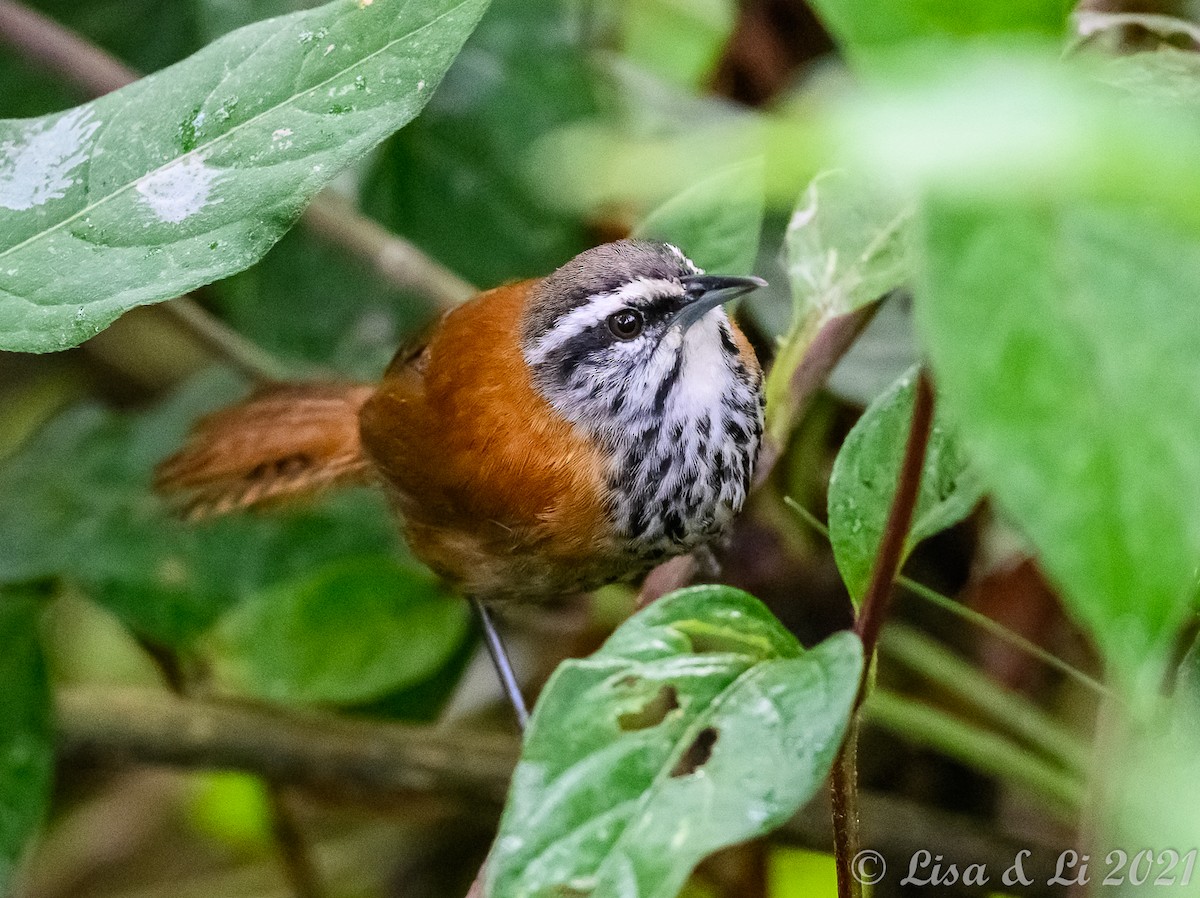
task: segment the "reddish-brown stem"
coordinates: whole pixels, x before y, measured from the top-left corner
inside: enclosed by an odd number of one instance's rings
[[[830,793],[838,892],[839,898],[859,898],[861,894],[861,883],[853,874],[852,864],[859,853],[860,847],[857,777],[857,752],[858,718],[856,709],[851,715],[842,748],[835,760],[831,773]]]
[[[833,768],[831,783],[835,853],[839,898],[861,898],[861,886],[854,874],[854,861],[859,852],[859,822],[857,806],[857,735],[859,710],[865,698],[876,647],[903,556],[903,552],[917,500],[933,418],[934,394],[928,374],[923,368],[918,376],[910,428],[895,492],[867,590],[854,627],[863,644],[865,661],[855,705],[843,744]]]
[[[872,573],[854,628],[863,643],[865,657],[872,658],[899,570],[919,491],[926,450],[931,432],[934,403],[932,384],[923,368],[917,379],[911,423],[897,485]]]
[[[870,323],[890,294],[850,312],[831,318],[823,324],[806,350],[803,359],[789,377],[785,411],[779,412],[787,418],[783,430],[789,435],[802,418],[808,407],[835,368]],[[754,476],[754,484],[756,488],[766,482],[786,448],[785,441],[769,432],[765,435]]]

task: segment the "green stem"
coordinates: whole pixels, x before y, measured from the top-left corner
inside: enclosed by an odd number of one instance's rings
[[[1112,693],[1104,684],[996,621],[906,576],[900,576],[896,581],[902,588],[971,625],[983,630],[1046,665],[1062,673],[1103,698]],[[790,497],[785,497],[784,502],[807,524],[827,539],[829,535],[827,527],[808,510]]]
[[[1034,748],[1082,779],[1089,765],[1089,750],[1075,735],[1024,697],[1006,690],[933,639],[909,627],[896,624],[882,638],[881,651],[933,683],[956,700],[1026,744]]]
[[[1026,787],[1044,799],[1070,820],[1081,807],[1084,791],[1083,781],[1077,776],[1036,758],[1025,748],[997,734],[979,728],[924,703],[878,688],[866,702],[865,711],[871,723],[890,730],[916,744],[936,750],[976,770]]]

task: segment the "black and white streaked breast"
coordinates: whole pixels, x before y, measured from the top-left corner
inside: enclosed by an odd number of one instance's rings
[[[524,351],[539,389],[555,409],[609,449],[609,511],[614,535],[636,566],[643,567],[710,542],[724,534],[745,502],[762,436],[763,397],[760,371],[743,357],[723,308],[712,308],[686,330],[667,324],[685,301],[681,278],[701,273],[679,250],[668,245],[624,241],[582,254],[550,278],[537,316],[528,327]],[[643,312],[648,326],[644,338],[626,342],[614,340],[604,324],[610,314],[631,307]]]

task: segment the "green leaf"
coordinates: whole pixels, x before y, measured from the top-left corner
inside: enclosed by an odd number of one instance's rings
[[[801,196],[790,218],[785,238],[785,260],[793,302],[792,322],[780,345],[766,383],[768,430],[777,445],[786,445],[795,417],[792,382],[823,329],[839,317],[851,314],[911,281],[914,263],[911,232],[912,210],[910,204],[859,171],[840,169],[826,171],[813,178]]]
[[[181,63],[88,104],[42,119],[0,121],[0,348],[33,351],[61,350],[93,335],[130,307],[165,299],[250,266],[284,233],[312,196],[349,164],[417,114],[487,5],[484,0],[337,0],[325,6],[253,25],[230,34]]]
[[[894,497],[911,422],[914,397],[916,369],[912,370],[869,406],[845,440],[837,456],[829,482],[828,515],[830,538],[838,567],[855,606],[864,598]],[[904,550],[905,558],[920,541],[964,519],[979,501],[983,491],[977,475],[967,463],[956,435],[939,414],[935,419],[926,452],[918,498]]]
[[[763,164],[762,159],[727,167],[670,199],[649,214],[633,232],[636,237],[659,240],[675,244],[703,269],[712,273],[729,274],[747,274],[752,271],[757,257],[764,207],[763,184]]]
[[[44,663],[38,639],[38,623],[41,607],[40,599],[25,588],[0,590],[0,697],[0,894],[7,894],[12,876],[29,840],[40,823],[48,802],[53,771],[54,752],[51,717],[51,697]]]
[[[277,584],[252,597],[224,617],[206,644],[217,684],[237,692],[280,702],[354,704],[370,701],[433,676],[456,652],[468,634],[469,616],[464,603],[447,595],[432,574],[420,569],[402,567],[387,556],[357,558],[328,565],[298,581]]]
[[[1038,550],[1039,560],[1060,591],[1073,616],[1089,629],[1121,684],[1128,689],[1156,689],[1179,627],[1194,605],[1196,560],[1200,557],[1200,367],[1200,317],[1195,314],[1194,296],[1200,295],[1200,242],[1146,211],[1081,204],[1067,208],[940,201],[929,205],[924,241],[928,262],[917,313],[949,418],[957,422],[986,486]]]
[[[769,831],[790,817],[824,780],[839,746],[857,689],[862,664],[861,645],[851,633],[840,633],[806,652],[755,598],[732,588],[709,586],[674,592],[628,620],[592,657],[563,663],[544,689],[530,723],[496,844],[487,866],[487,893],[494,898],[548,898],[562,896],[669,898],[677,894],[695,863],[714,850]]]
[[[1002,2],[959,3],[952,0],[909,0],[899,3],[882,0],[814,0],[813,9],[856,65],[868,69],[890,61],[894,52],[909,45],[940,40],[964,42],[988,36],[1034,35],[1062,38],[1065,34],[1068,16],[1074,5],[1066,0],[1008,0]]]
[[[624,54],[648,71],[682,87],[698,90],[704,87],[704,80],[711,76],[736,23],[738,7],[729,0],[624,0],[621,10]]]
[[[472,282],[489,286],[517,278],[543,275],[592,243],[578,215],[560,213],[538,198],[523,169],[531,148],[541,136],[566,123],[595,114],[599,104],[598,85],[588,60],[594,7],[585,0],[495,0],[420,119],[389,142],[361,189],[364,208]]]
[[[90,405],[77,406],[50,422],[0,470],[0,583],[51,577],[73,578],[140,636],[171,646],[185,646],[234,604],[274,583],[294,579],[322,564],[351,555],[395,551],[397,533],[381,497],[361,490],[268,516],[240,515],[192,525],[175,519],[151,490],[152,466],[178,448],[188,427],[199,415],[240,396],[244,389],[228,375],[199,377],[165,404],[143,415],[118,415]]]
[[[786,265],[792,293],[795,319],[801,329],[812,319],[822,322],[853,311],[912,281],[914,262],[911,234],[912,206],[860,172],[840,169],[824,171],[810,182],[792,214],[785,237]]]

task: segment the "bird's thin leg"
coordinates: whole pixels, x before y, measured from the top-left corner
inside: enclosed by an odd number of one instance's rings
[[[480,598],[471,595],[470,601],[479,619],[488,651],[501,682],[502,687],[514,709],[520,730],[524,731],[528,722],[529,714],[507,652],[486,606]]]

